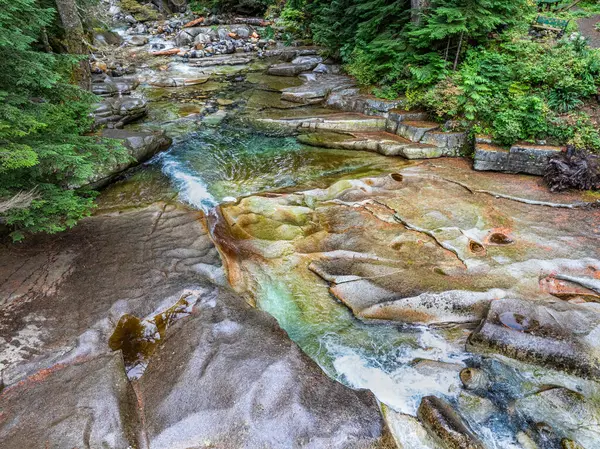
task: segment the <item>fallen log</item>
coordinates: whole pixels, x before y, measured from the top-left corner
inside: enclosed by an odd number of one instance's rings
[[[273,24],[273,22],[271,21],[260,18],[251,18],[239,17],[234,19],[234,23],[239,24],[245,24],[253,26],[259,26],[263,27],[268,26]]]
[[[186,28],[193,27],[199,24],[204,22],[204,17],[200,17],[187,23],[183,25],[183,28]]]
[[[177,48],[172,48],[174,49],[160,50],[162,51],[153,52],[152,55],[155,56],[170,56],[178,54],[181,50]]]

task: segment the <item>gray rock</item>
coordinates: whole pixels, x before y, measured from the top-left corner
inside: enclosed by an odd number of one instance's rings
[[[508,150],[492,143],[486,138],[477,137],[475,147],[474,163],[473,167],[475,170],[490,171],[499,171],[513,173],[524,173],[542,176],[550,158],[564,150],[564,148],[546,145],[515,144]]]
[[[122,128],[125,124],[133,122],[147,115],[148,109],[147,103],[143,98],[129,97],[121,97],[117,98],[108,98],[98,105],[94,112],[95,124],[96,127],[105,126],[112,128]]]
[[[360,448],[372,445],[383,435],[384,425],[375,400],[370,393],[353,391],[330,379],[290,341],[274,320],[265,313],[251,308],[241,298],[223,291],[215,297],[206,297],[198,304],[191,319],[179,321],[170,331],[164,343],[154,356],[139,385],[145,408],[145,420],[150,448],[194,447],[207,442],[220,447],[253,448],[263,447]]]
[[[134,46],[142,46],[147,44],[149,40],[148,41],[148,37],[139,35],[134,35],[129,39],[129,43]]]
[[[211,43],[213,39],[212,39],[211,35],[204,33],[199,33],[194,39],[194,44],[206,44]]]
[[[242,24],[238,25],[234,25],[230,27],[231,32],[235,33],[239,38],[245,39],[249,38],[250,34],[252,34],[253,30],[247,25]]]
[[[233,39],[229,36],[230,31],[229,28],[220,26],[222,27],[217,28],[216,32],[219,40],[223,41],[225,40],[229,40]]]
[[[184,29],[179,32],[175,37],[175,42],[178,47],[184,47],[192,45],[197,34],[192,33],[193,28],[187,28],[189,29]]]
[[[444,156],[460,156],[467,148],[467,132],[453,132],[431,131],[426,133],[420,141],[420,143],[432,145],[439,148],[444,148]]]
[[[201,220],[202,214],[182,207],[160,203],[147,207],[148,202],[170,197],[168,186],[134,186],[117,191],[114,205],[105,199],[101,201],[104,212],[83,220],[73,229],[59,235],[34,237],[19,245],[3,245],[0,255],[0,270],[3,279],[10,277],[11,281],[0,284],[0,310],[4,317],[10,312],[10,321],[3,318],[4,326],[0,327],[0,369],[8,389],[26,377],[84,358],[98,357],[110,353],[107,342],[121,316],[126,313],[140,317],[153,316],[157,310],[172,306],[186,291],[195,291],[201,294],[225,282],[220,260]],[[52,414],[49,401],[48,406],[36,411],[39,420],[43,413]],[[128,200],[124,209],[122,195]],[[70,389],[76,391],[75,382]],[[61,447],[83,447],[77,445]]]
[[[313,70],[313,72],[322,74],[326,74],[329,73],[329,69],[328,66],[322,63],[319,63]]]
[[[93,45],[96,47],[116,45],[120,45],[123,41],[120,35],[114,32],[110,31],[101,31],[93,33]]]
[[[303,65],[312,65],[313,69],[317,66],[323,62],[323,58],[318,56],[300,56],[296,58],[294,58],[291,62],[292,64]]]
[[[129,95],[139,84],[136,78],[130,77],[119,77],[115,79],[105,74],[99,74],[97,75],[93,75],[92,82],[92,92],[97,95],[107,97],[107,96],[122,95]]]
[[[124,162],[108,161],[102,167],[97,167],[94,175],[89,178],[85,184],[93,188],[98,188],[108,185],[118,174],[131,167],[137,165],[149,159],[159,152],[168,149],[171,144],[172,140],[166,136],[164,132],[140,132],[116,129],[104,129],[101,133],[102,137],[113,139],[121,140],[127,149],[130,156],[130,160]]]
[[[533,423],[543,422],[549,425],[563,437],[566,437],[579,443],[585,448],[594,449],[600,441],[600,407],[596,402],[586,399],[580,394],[564,388],[553,388],[518,400],[515,405],[516,411]]]
[[[269,75],[280,76],[286,76],[291,77],[296,76],[302,72],[311,70],[315,67],[311,64],[302,64],[284,63],[276,64],[268,68],[267,72]]]
[[[600,332],[600,312],[588,307],[562,302],[531,301],[515,299],[501,299],[491,303],[490,310],[484,322],[469,338],[467,347],[472,351],[487,354],[497,354],[522,361],[566,372],[590,379],[600,380],[600,343],[594,336]]]
[[[435,441],[444,449],[484,449],[483,445],[462,420],[459,416],[448,403],[441,399],[433,396],[423,397],[417,413],[418,417]]]
[[[105,447],[115,448],[138,447],[139,441],[137,433],[139,422],[135,394],[125,375],[122,358],[119,352],[105,356],[54,367],[4,390],[0,396],[0,411],[2,415],[0,422],[0,439],[3,449],[46,448],[56,449],[82,447],[100,448]]]
[[[313,80],[306,82],[300,86],[287,88],[282,91],[282,100],[298,103],[312,104],[324,101],[332,92],[344,92],[356,85],[352,78],[344,76],[328,75],[315,75],[311,73]]]

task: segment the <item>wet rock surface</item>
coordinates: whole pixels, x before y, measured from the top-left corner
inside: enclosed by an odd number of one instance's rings
[[[105,97],[96,114],[97,125],[128,130],[102,130],[104,136],[123,140],[138,163],[156,153],[173,137],[177,147],[151,165],[123,174],[124,164],[93,181],[104,185],[117,174],[126,179],[105,190],[98,200],[99,210],[68,233],[0,246],[0,370],[5,388],[0,394],[0,447],[116,447],[184,448],[193,447],[370,447],[397,447],[405,449],[474,448],[597,449],[600,388],[598,382],[599,212],[592,198],[576,194],[553,195],[532,177],[472,172],[467,161],[442,157],[455,156],[468,144],[465,134],[450,124],[432,123],[426,112],[403,110],[404,100],[387,101],[365,94],[330,61],[323,61],[315,47],[288,47],[263,38],[263,19],[198,18],[188,14],[142,23],[116,6],[112,16],[128,23],[121,40],[98,36],[93,66],[95,92]],[[173,201],[178,199],[211,211],[209,217]],[[440,159],[418,162],[381,156]]]
[[[145,406],[146,434],[152,448],[190,447],[206,440],[217,446],[247,448],[263,447],[358,448],[376,444],[382,435],[384,426],[374,398],[368,392],[355,392],[331,380],[281,331],[273,318],[246,305],[235,294],[220,292],[205,297],[196,305],[192,318],[180,322],[171,329],[168,336],[153,358],[139,385],[139,392]]]
[[[418,416],[421,421],[430,432],[435,440],[444,448],[451,449],[484,449],[483,445],[467,426],[463,423],[461,419],[447,402],[433,396],[424,397],[418,411]]]
[[[156,154],[169,148],[173,141],[163,132],[150,132],[110,129],[104,129],[101,133],[102,137],[118,140],[124,145],[127,150],[129,160],[120,162],[114,161],[107,161],[104,166],[96,170],[95,174],[90,178],[87,185],[96,188],[103,187],[109,184],[117,176],[125,170],[146,161]]]
[[[360,447],[377,443],[387,432],[374,399],[369,392],[355,392],[328,378],[280,329],[273,318],[246,305],[244,300],[227,289],[218,254],[207,233],[201,213],[163,203],[116,211],[110,198],[120,198],[119,185],[107,193],[102,212],[56,238],[39,237],[23,245],[3,244],[0,256],[2,271],[2,324],[0,328],[3,380],[6,386],[0,397],[0,436],[3,448],[44,447],[146,447],[167,448],[200,446],[209,441],[228,447]],[[123,314],[145,317],[167,310],[181,298],[192,294],[199,297],[190,315],[170,324],[135,392],[128,380],[121,352],[112,352],[108,345],[112,333]]]
[[[482,325],[470,336],[469,345],[471,350],[497,354],[594,379],[600,380],[600,349],[593,336],[599,332],[600,320],[600,310],[594,307],[557,301],[536,303],[531,301],[510,299],[506,298],[492,303],[489,313]]]

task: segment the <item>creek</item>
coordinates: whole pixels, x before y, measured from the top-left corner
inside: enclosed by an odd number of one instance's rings
[[[455,328],[446,329],[427,326],[361,322],[348,308],[329,293],[326,284],[315,276],[299,281],[293,269],[273,270],[259,264],[251,264],[250,275],[256,287],[251,294],[256,305],[273,316],[292,339],[331,377],[352,388],[370,390],[388,409],[388,422],[394,427],[394,413],[415,416],[421,399],[428,395],[442,396],[456,404],[462,391],[458,371],[467,366],[481,365],[481,359],[464,351],[466,331]],[[302,145],[290,133],[266,131],[253,126],[246,118],[257,114],[268,117],[279,116],[284,104],[271,92],[251,83],[225,83],[209,94],[202,86],[186,89],[190,98],[227,98],[227,114],[218,114],[218,120],[200,120],[195,130],[186,117],[164,122],[145,122],[145,126],[165,127],[177,130],[172,148],[153,161],[171,182],[178,193],[179,199],[216,220],[223,219],[215,210],[219,205],[234,203],[255,194],[270,196],[317,188],[324,188],[336,182],[391,173],[411,165],[404,160],[361,151],[330,150]],[[499,363],[484,363],[487,369],[505,382],[509,379],[514,385],[488,394],[503,411],[482,423],[472,416],[469,423],[489,448],[513,449],[519,447],[514,443],[515,421],[507,415],[510,402],[523,395],[523,390],[534,376],[533,372],[517,373]],[[410,448],[425,447],[400,422],[396,437]],[[289,111],[299,116],[323,113],[323,108],[307,106]],[[166,100],[153,93],[157,108],[168,106]],[[185,102],[180,105],[168,104],[185,112],[189,110]],[[470,409],[461,401],[462,412],[468,417]],[[285,85],[285,79],[276,79],[278,89]],[[160,110],[149,115],[160,118]],[[180,123],[187,123],[182,133]]]

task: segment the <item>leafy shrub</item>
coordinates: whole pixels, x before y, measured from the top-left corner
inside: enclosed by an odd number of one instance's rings
[[[126,160],[128,154],[122,146],[95,137],[82,135],[90,129],[92,104],[96,101],[96,97],[69,83],[73,68],[79,62],[76,58],[36,51],[35,42],[43,27],[52,25],[54,10],[41,8],[36,0],[0,0],[0,199],[13,198],[20,192],[35,192],[33,201],[26,207],[4,209],[0,214],[2,221],[12,226],[14,239],[19,239],[27,232],[55,232],[65,229],[90,212],[93,193],[81,190],[71,190],[71,186],[83,184],[100,164],[109,159]]]
[[[305,36],[308,32],[306,21],[305,13],[300,10],[289,7],[289,2],[281,13],[280,18],[280,24],[287,29],[285,30],[290,33],[299,37]]]
[[[275,0],[196,0],[193,4],[193,10],[204,11],[208,10],[217,13],[225,13],[245,15],[260,15],[264,14],[268,7],[274,4]]]

